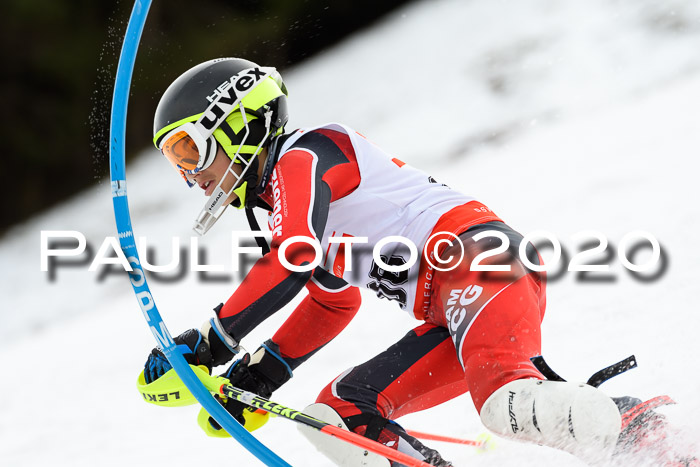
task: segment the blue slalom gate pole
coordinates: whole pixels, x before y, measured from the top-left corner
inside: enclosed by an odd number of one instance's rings
[[[125,170],[125,145],[127,109],[130,85],[137,51],[144,25],[152,0],[136,0],[128,24],[117,69],[111,112],[110,135],[110,168],[112,199],[121,248],[132,269],[129,275],[138,303],[157,342],[162,348],[164,354],[188,389],[209,414],[236,440],[261,461],[269,466],[292,467],[259,441],[236,421],[213,397],[196,376],[175,344],[157,308],[147,283],[135,244],[128,205]]]

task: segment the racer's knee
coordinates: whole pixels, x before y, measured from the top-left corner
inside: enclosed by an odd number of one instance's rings
[[[621,427],[621,418],[618,408],[611,398],[598,389],[588,385],[580,383],[545,381],[533,379],[523,379],[509,382],[491,394],[480,409],[481,420],[488,429],[499,435],[517,440],[534,443],[564,450],[590,463],[604,462],[611,456],[619,436]]]
[[[329,406],[343,417],[346,417],[358,412],[369,412],[380,413],[376,403],[380,400],[379,393],[370,385],[363,385],[351,377],[345,377],[348,373],[343,373],[326,386],[319,394],[315,402]]]

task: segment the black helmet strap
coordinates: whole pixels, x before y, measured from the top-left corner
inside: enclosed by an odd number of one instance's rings
[[[244,179],[249,182],[246,194],[246,200],[245,213],[251,231],[256,232],[260,232],[260,227],[252,209],[257,206],[258,196],[263,193],[268,181],[273,168],[279,158],[279,149],[290,135],[282,135],[273,138],[270,144],[261,179],[258,184],[257,172],[259,167],[259,161],[257,156],[251,163],[252,167],[250,169],[254,175],[253,180],[248,180],[248,173]],[[270,247],[264,237],[254,237],[257,244],[262,250],[263,256],[270,252]]]
[[[254,214],[252,207],[246,206],[245,211],[246,217],[251,231],[256,232],[260,232],[260,227]],[[270,252],[270,247],[265,239],[265,238],[258,236],[254,237],[257,244],[262,250],[263,257]]]
[[[251,232],[261,232],[260,226],[254,214],[253,210],[257,205],[258,195],[257,190],[258,178],[257,174],[259,166],[259,160],[257,156],[253,156],[253,160],[250,162],[251,166],[242,181],[247,182],[245,205],[245,213]],[[270,247],[264,237],[254,236],[256,243],[262,250],[263,256],[270,252]]]
[[[245,207],[254,208],[257,204],[256,187],[258,183],[258,170],[260,165],[258,156],[255,154],[250,162],[250,167],[244,176],[242,182],[247,182],[246,192]]]
[[[288,134],[286,135],[281,135],[273,138],[268,147],[268,154],[265,163],[260,182],[256,189],[256,196],[258,196],[264,192],[274,167],[279,159],[279,151],[284,143],[292,134]]]

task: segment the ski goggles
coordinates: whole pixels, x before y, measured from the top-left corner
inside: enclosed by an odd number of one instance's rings
[[[217,150],[217,145],[214,136],[210,136],[206,138],[198,131],[194,123],[188,122],[174,129],[163,137],[159,146],[162,153],[181,173],[187,179],[186,174],[194,174],[209,167],[214,160]]]

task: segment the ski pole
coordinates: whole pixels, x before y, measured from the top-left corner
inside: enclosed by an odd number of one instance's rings
[[[218,388],[218,393],[225,397],[237,400],[251,407],[258,408],[315,429],[350,443],[391,460],[412,467],[430,467],[429,464],[370,439],[355,433],[316,419],[296,410],[287,407],[275,402],[270,401],[250,392],[244,391],[229,384],[223,384]]]
[[[484,448],[486,443],[483,441],[472,440],[446,436],[434,434],[411,430],[406,430],[407,434],[420,439],[436,441],[446,442],[450,443],[468,445],[473,446],[479,448]]]

